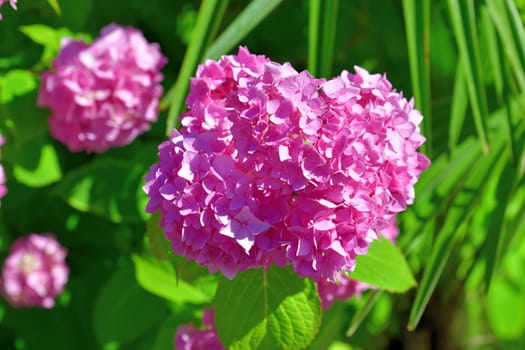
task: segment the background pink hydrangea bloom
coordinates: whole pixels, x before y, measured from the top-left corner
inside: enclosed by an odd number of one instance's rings
[[[298,274],[316,280],[334,280],[339,270],[353,271],[356,255],[366,253],[369,245],[394,216],[414,200],[413,187],[419,175],[429,164],[429,159],[415,151],[425,140],[419,133],[421,114],[399,93],[394,90],[384,75],[372,75],[357,66],[355,75],[345,72],[330,81],[314,78],[306,71],[299,73],[288,63],[282,65],[252,54],[245,48],[240,48],[237,55],[224,56],[217,62],[209,60],[198,68],[197,75],[191,82],[187,103],[189,110],[180,117],[183,129],[173,131],[169,140],[159,145],[159,163],[153,166],[146,178],[145,190],[150,197],[147,212],[161,211],[161,224],[175,252],[208,267],[213,272],[219,270],[231,279],[238,271],[274,263],[281,266],[290,263]]]
[[[1,8],[3,4],[9,1],[10,4],[12,8],[16,10],[17,8],[17,0],[0,0],[0,8]],[[0,21],[3,18],[1,12],[0,14]]]
[[[4,171],[3,167],[0,163],[0,199],[5,196],[5,195],[7,192],[7,187],[5,186],[6,180],[5,174]],[[1,148],[5,141],[1,134],[0,137],[0,148]],[[0,153],[0,160],[1,158],[1,151]],[[0,203],[1,205],[1,201]]]
[[[158,102],[163,92],[160,82],[164,79],[160,71],[167,61],[161,52],[158,43],[149,44],[138,29],[111,24],[101,29],[101,36],[89,45],[81,41],[66,39],[62,41],[59,55],[53,62],[53,70],[43,72],[38,101],[38,105],[49,107],[52,112],[49,123],[52,135],[66,145],[71,151],[104,152],[110,147],[121,146],[131,143],[138,135],[149,129],[151,123],[157,121],[158,109]]]
[[[365,283],[351,279],[347,274],[340,272],[336,274],[336,281],[322,280],[317,283],[318,293],[321,300],[323,309],[327,309],[337,300],[345,301],[354,296],[360,296],[362,292],[373,287],[366,283]],[[394,242],[399,233],[395,218],[389,222],[387,227],[380,232],[386,238],[393,242]]]
[[[14,307],[37,307],[52,308],[56,298],[63,290],[68,278],[69,270],[65,260],[68,251],[61,246],[52,234],[37,234],[33,233],[26,236],[18,238],[12,245],[8,256],[3,264],[0,282],[0,291],[7,301]]]
[[[203,329],[197,329],[191,324],[179,326],[177,329],[175,339],[175,350],[222,350],[226,349],[222,345],[218,337],[214,319],[214,309],[205,309],[203,312],[203,320],[202,318]]]

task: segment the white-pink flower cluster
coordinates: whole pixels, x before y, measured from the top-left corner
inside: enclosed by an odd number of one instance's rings
[[[43,73],[38,102],[39,106],[48,106],[52,112],[49,122],[52,135],[66,145],[72,151],[103,152],[112,147],[127,145],[149,128],[151,123],[157,121],[158,103],[163,91],[160,83],[163,77],[160,71],[167,61],[161,52],[158,43],[148,43],[141,32],[136,29],[113,24],[101,29],[101,36],[89,45],[81,41],[66,39],[62,41],[60,53],[53,63],[54,70]]]
[[[316,280],[334,280],[338,270],[354,270],[356,255],[366,253],[369,245],[398,213],[414,200],[414,186],[420,173],[429,165],[429,160],[415,150],[426,140],[418,133],[422,115],[402,95],[394,90],[384,75],[372,74],[357,66],[355,75],[345,71],[333,80],[315,79],[306,71],[299,73],[289,64],[280,64],[252,54],[241,47],[237,55],[223,56],[218,62],[210,60],[198,68],[197,75],[191,82],[187,103],[189,110],[179,118],[183,129],[173,131],[169,140],[159,145],[159,163],[152,167],[144,187],[150,198],[147,210],[153,212],[160,210],[162,217],[161,224],[175,252],[208,267],[212,272],[219,270],[231,278],[238,272],[253,267],[290,264],[302,276]]]
[[[61,246],[53,234],[38,234],[32,233],[26,236],[18,238],[12,245],[8,256],[3,265],[0,280],[0,291],[6,300],[14,307],[34,307],[53,308],[56,298],[62,292],[68,279],[69,269],[65,260],[68,251]]]

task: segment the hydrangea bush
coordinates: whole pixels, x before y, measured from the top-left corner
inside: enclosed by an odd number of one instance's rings
[[[278,64],[263,56],[258,56],[241,47],[237,55],[224,56],[218,61],[208,61],[198,68],[196,78],[192,79],[187,100],[188,111],[179,118],[183,128],[171,132],[170,139],[159,146],[159,163],[153,167],[147,177],[146,191],[151,198],[147,208],[149,212],[162,211],[161,225],[175,252],[208,267],[212,273],[219,270],[231,279],[239,271],[262,266],[292,264],[295,271],[304,277],[333,281],[339,270],[352,271],[355,266],[355,256],[365,253],[370,244],[397,214],[413,202],[415,184],[419,175],[429,164],[428,158],[416,151],[424,141],[418,129],[422,116],[402,95],[394,90],[386,78],[357,67],[355,75],[345,71],[333,80],[315,79],[306,71],[299,73],[289,64]]]
[[[81,41],[67,38],[62,40],[59,56],[53,61],[53,70],[42,73],[42,81],[37,105],[50,107],[52,114],[49,120],[51,134],[64,144],[73,152],[83,151],[100,153],[114,147],[127,145],[149,128],[151,123],[157,121],[158,103],[163,91],[160,83],[163,77],[159,70],[166,64],[166,59],[160,51],[159,45],[149,43],[138,29],[111,24],[101,30],[100,37],[90,44]]]

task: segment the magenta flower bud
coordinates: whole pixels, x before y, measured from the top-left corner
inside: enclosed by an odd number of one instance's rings
[[[53,70],[42,73],[38,105],[50,107],[52,114],[48,121],[53,136],[63,143],[72,151],[103,152],[110,148],[129,144],[138,136],[150,128],[150,124],[157,120],[159,100],[163,92],[160,83],[163,77],[160,71],[167,61],[161,52],[158,44],[149,44],[138,29],[111,24],[101,30],[101,36],[89,45],[81,41],[66,39],[62,41],[59,55],[53,62]]]
[[[0,0],[0,8],[1,8],[3,4],[9,1],[10,4],[12,8],[16,10],[17,8],[17,0]],[[1,12],[0,14],[0,21],[3,18]]]
[[[218,337],[214,319],[214,310],[210,308],[203,311],[203,329],[196,329],[192,324],[182,325],[177,328],[175,339],[175,350],[222,350],[226,349],[222,345]]]
[[[290,264],[299,275],[316,280],[335,280],[339,270],[353,271],[355,264],[355,256],[366,253],[371,243],[397,214],[413,202],[415,185],[419,175],[429,164],[429,159],[415,151],[425,140],[418,130],[423,116],[401,94],[393,90],[385,76],[368,72],[357,66],[355,75],[345,71],[340,76],[328,81],[313,78],[307,71],[299,73],[288,63],[280,64],[253,54],[241,47],[237,55],[223,56],[218,62],[209,60],[198,68],[196,78],[192,79],[187,100],[188,111],[179,118],[183,128],[173,131],[168,140],[159,146],[159,162],[150,169],[144,188],[150,198],[146,211],[152,213],[160,210],[165,236],[171,241],[174,252],[231,278],[239,271],[262,266]]]
[[[38,234],[32,233],[26,236],[18,238],[12,245],[8,256],[3,265],[0,283],[0,291],[7,301],[14,307],[34,307],[53,308],[56,298],[63,290],[68,278],[69,269],[65,260],[68,251],[58,243],[54,235],[50,234]]]

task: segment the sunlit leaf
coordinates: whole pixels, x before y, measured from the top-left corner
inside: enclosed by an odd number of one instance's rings
[[[58,0],[47,0],[49,4],[53,9],[56,13],[56,14],[61,15],[61,11],[60,6]]]
[[[319,329],[321,321],[321,305],[315,284],[311,280],[301,278],[289,268],[284,269],[273,266],[266,271],[262,269],[252,269],[239,274],[231,281],[224,278],[220,280],[215,301],[217,330],[223,345],[230,349],[302,349],[307,347],[313,340]]]
[[[54,188],[53,192],[62,198],[74,208],[81,211],[90,212],[104,217],[114,222],[143,221],[146,215],[143,205],[145,195],[142,190],[143,176],[146,170],[142,165],[119,159],[112,159],[104,158],[95,160],[64,175],[63,180]]]
[[[16,152],[15,158],[16,162],[14,165],[13,174],[17,181],[31,187],[42,187],[58,181],[62,178],[62,171],[56,148],[56,147],[48,135],[44,135],[20,145]]]
[[[33,91],[37,87],[36,80],[36,76],[31,72],[27,70],[20,70],[14,69],[9,71],[4,75],[0,77],[0,102],[7,104],[12,101],[15,97],[27,94],[27,93]]]
[[[347,274],[353,279],[370,284],[379,288],[394,292],[403,292],[415,286],[416,282],[408,265],[402,253],[392,242],[385,238],[382,238],[373,242],[369,248],[367,254],[357,256],[355,271]]]
[[[210,288],[200,289],[193,283],[190,284],[182,279],[177,279],[175,270],[170,262],[158,260],[152,257],[137,255],[133,255],[132,259],[135,265],[136,277],[139,284],[147,291],[161,297],[177,303],[191,303],[202,304],[209,303],[212,299],[214,294],[213,291],[217,281],[211,276],[208,275],[205,282],[212,285],[212,293],[209,293]]]

